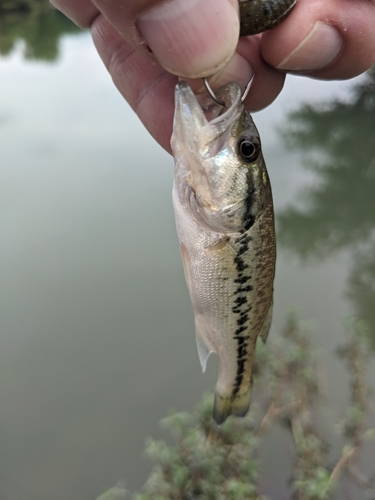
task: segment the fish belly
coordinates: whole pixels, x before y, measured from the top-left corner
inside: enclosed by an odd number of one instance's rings
[[[249,408],[252,367],[257,337],[261,334],[264,340],[267,335],[271,316],[275,253],[275,241],[273,225],[273,209],[266,211],[248,231],[240,233],[225,234],[214,232],[199,224],[189,211],[180,202],[175,191],[173,196],[177,230],[186,279],[195,316],[197,346],[203,370],[210,352],[217,353],[219,371],[215,394],[214,418],[219,425],[230,415],[244,416]],[[263,325],[267,331],[262,331]]]

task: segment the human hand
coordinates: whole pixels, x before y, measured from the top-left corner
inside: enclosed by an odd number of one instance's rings
[[[51,0],[53,4],[81,27],[90,27],[95,45],[115,84],[155,139],[169,152],[174,104],[174,87],[179,76],[186,78],[196,92],[203,91],[201,77],[211,75],[210,84],[214,88],[233,80],[244,87],[254,74],[250,92],[245,102],[246,108],[255,111],[267,106],[275,99],[282,89],[286,72],[327,80],[352,78],[367,70],[375,61],[375,0],[298,0],[296,6],[287,19],[275,29],[256,36],[239,38],[238,0],[97,0]]]

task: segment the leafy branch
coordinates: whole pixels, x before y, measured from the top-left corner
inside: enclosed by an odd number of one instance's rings
[[[368,498],[375,498],[375,472],[369,479],[360,470],[357,462],[364,444],[374,437],[375,431],[367,425],[371,393],[366,382],[366,368],[370,359],[369,333],[364,323],[351,319],[346,322],[346,343],[338,349],[337,353],[346,366],[349,377],[349,406],[338,427],[341,451],[334,462],[328,457],[334,443],[325,439],[319,425],[323,415],[332,409],[326,408],[319,376],[317,358],[309,341],[310,327],[298,322],[295,315],[291,314],[282,333],[274,337],[270,346],[258,348],[253,399],[249,415],[242,419],[230,418],[218,429],[212,418],[213,396],[206,396],[192,415],[185,412],[173,414],[162,421],[162,426],[170,431],[174,440],[174,446],[169,446],[163,441],[147,440],[146,454],[156,463],[141,493],[135,494],[134,500],[245,500],[265,500],[259,486],[259,477],[267,478],[267,471],[263,470],[259,455],[263,436],[276,425],[281,426],[289,432],[294,444],[290,499],[295,500],[324,500],[332,498],[344,477],[364,490]]]

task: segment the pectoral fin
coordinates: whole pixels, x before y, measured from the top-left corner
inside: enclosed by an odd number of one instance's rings
[[[262,329],[259,335],[264,343],[266,342],[270,328],[272,319],[273,305],[273,301],[271,298],[271,302],[264,321]]]
[[[180,251],[183,267],[185,279],[186,282],[189,290],[191,289],[191,272],[190,265],[189,254],[186,247],[185,246],[181,241],[180,244]]]

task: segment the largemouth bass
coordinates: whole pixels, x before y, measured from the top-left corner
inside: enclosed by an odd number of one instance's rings
[[[217,99],[224,102],[222,107],[207,96],[199,103],[189,86],[183,81],[176,86],[174,128],[171,142],[175,161],[173,199],[177,229],[185,275],[195,316],[196,339],[201,364],[204,372],[209,354],[214,351],[218,358],[218,379],[215,392],[214,419],[220,425],[229,415],[244,416],[249,408],[253,361],[258,335],[265,343],[271,323],[273,287],[276,254],[273,203],[270,183],[262,153],[259,135],[250,115],[241,103],[241,90],[236,83],[229,83],[216,92]]]

